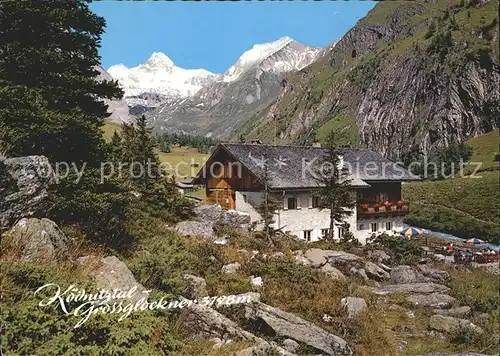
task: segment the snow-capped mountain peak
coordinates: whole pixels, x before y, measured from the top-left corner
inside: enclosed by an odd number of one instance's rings
[[[145,62],[133,68],[129,68],[122,64],[111,66],[108,70],[109,74],[118,81],[125,93],[125,99],[131,107],[152,108],[156,107],[162,103],[172,105],[198,93],[201,101],[206,96],[217,97],[212,92],[218,92],[215,88],[224,87],[239,80],[243,73],[255,70],[259,73],[264,72],[280,74],[302,69],[316,59],[319,53],[319,49],[303,45],[289,37],[283,37],[275,41],[253,45],[250,49],[246,51],[238,58],[237,62],[222,74],[215,74],[203,69],[186,69],[179,67],[165,54],[161,52],[153,52]],[[256,94],[256,98],[260,98],[260,94]],[[249,96],[248,100],[253,101]]]
[[[268,56],[276,52],[295,40],[289,37],[283,37],[278,40],[266,43],[259,44],[255,44],[251,49],[246,51],[240,56],[237,62],[224,73],[223,80],[225,82],[231,82],[235,80],[246,70],[264,59]]]
[[[278,73],[301,69],[312,62],[315,58],[320,49],[305,46],[301,44],[289,37],[283,37],[278,40],[261,44],[256,44],[249,50],[243,53],[236,63],[225,72],[222,79],[225,82],[232,82],[236,80],[246,71],[254,66],[259,65],[262,70]],[[271,59],[274,55],[277,58]]]
[[[175,67],[175,65],[173,61],[165,54],[161,52],[153,52],[149,59],[141,66],[145,66],[156,69],[171,69]]]
[[[179,98],[191,96],[204,86],[218,78],[216,74],[210,72],[203,69],[186,69],[176,66],[172,60],[166,55],[160,52],[154,52],[147,61],[133,68],[129,68],[122,64],[114,65],[108,69],[108,73],[118,80],[120,85],[124,89],[126,97],[135,96],[146,92],[163,94],[173,98]]]

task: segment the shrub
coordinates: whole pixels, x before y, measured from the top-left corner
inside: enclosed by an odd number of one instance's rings
[[[39,298],[32,295],[35,289],[47,283],[58,283],[61,287],[68,286],[68,280],[92,291],[96,287],[85,281],[85,275],[75,267],[56,265],[41,265],[21,262],[7,263],[0,261],[2,276],[1,285],[3,297],[1,312],[2,326],[9,325],[2,328],[1,341],[3,351],[7,354],[127,354],[136,355],[168,353],[177,348],[179,343],[170,330],[173,323],[170,315],[162,311],[134,313],[121,322],[117,322],[118,315],[94,315],[79,328],[74,328],[77,318],[64,314],[59,307],[38,307]]]
[[[400,236],[394,236],[383,234],[378,236],[374,243],[379,245],[392,257],[393,261],[397,264],[413,264],[417,262],[422,257],[423,253],[420,244],[415,240],[408,240],[404,239]]]

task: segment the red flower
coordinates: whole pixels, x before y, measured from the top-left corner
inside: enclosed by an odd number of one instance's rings
[[[388,201],[387,201],[384,203],[385,207],[389,209],[392,205],[392,203]]]
[[[363,210],[367,210],[368,208],[368,204],[364,203],[362,204],[360,204],[360,206]]]
[[[401,206],[405,203],[401,200],[400,200],[396,203],[398,206]]]

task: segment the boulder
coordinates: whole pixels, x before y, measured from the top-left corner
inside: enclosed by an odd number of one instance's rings
[[[231,227],[236,228],[247,228],[250,223],[250,215],[246,213],[240,212],[233,210],[227,210],[217,205],[198,205],[193,208],[193,212],[200,220],[205,222],[209,222],[216,225],[222,225]]]
[[[288,356],[296,356],[296,354],[278,346],[273,342],[268,343],[266,342],[259,342],[254,346],[236,352],[233,356],[257,356],[274,355],[278,354]]]
[[[429,294],[415,294],[407,297],[406,300],[416,306],[429,307],[439,309],[445,309],[449,307],[456,302],[456,299],[446,294],[436,293],[431,293]]]
[[[311,263],[304,255],[303,251],[299,250],[293,252],[293,253],[295,256],[295,262],[304,266],[310,266],[311,264]]]
[[[365,263],[364,269],[366,273],[369,278],[377,281],[381,281],[389,279],[390,277],[389,273],[384,270],[380,267],[375,264],[375,263],[369,261]]]
[[[204,278],[188,274],[184,274],[186,275],[183,275],[183,279],[188,283],[189,288],[188,293],[188,297],[191,299],[197,299],[203,297],[208,296],[208,293],[206,287],[206,282]]]
[[[48,191],[50,186],[55,183],[55,176],[47,158],[43,156],[27,156],[0,160],[0,229],[6,229],[11,226],[20,218],[33,216],[40,212],[44,211],[43,203],[48,196]]]
[[[136,289],[131,298],[131,302],[136,302],[142,298],[148,298],[150,290],[148,291],[139,283],[136,280],[132,273],[125,264],[115,256],[109,256],[101,259],[101,264],[92,274],[99,289],[128,291],[135,287]]]
[[[174,229],[181,234],[187,236],[199,236],[204,237],[210,239],[215,239],[215,235],[212,222],[202,221],[204,222],[196,221],[182,221],[175,225]]]
[[[355,317],[367,307],[366,301],[362,298],[356,297],[346,297],[341,299],[341,306],[345,308],[346,309],[348,314],[348,318],[353,318]]]
[[[405,284],[386,285],[373,289],[373,293],[381,295],[393,293],[418,293],[422,294],[439,293],[447,293],[451,290],[449,288],[443,285],[434,283],[409,283]]]
[[[390,278],[393,283],[398,284],[402,284],[415,283],[424,282],[422,275],[413,270],[410,266],[406,265],[400,265],[393,268],[390,273]]]
[[[324,330],[312,323],[292,314],[259,302],[244,307],[246,311],[245,315],[247,319],[260,325],[261,329],[272,336],[276,335],[290,338],[310,346],[328,355],[347,354],[352,354],[345,340]]]
[[[362,278],[366,281],[370,280],[369,279],[364,268],[356,269],[358,268],[352,267],[351,268],[349,271],[349,275],[352,276],[357,276]]]
[[[193,303],[184,309],[184,323],[195,337],[206,339],[217,339],[223,344],[230,342],[231,338],[235,338],[255,342],[255,345],[246,349],[236,352],[235,355],[244,356],[258,355],[260,354],[265,355],[271,350],[276,350],[280,355],[293,356],[295,355],[289,352],[275,344],[258,337],[243,329],[236,323],[212,308],[195,303]],[[252,300],[259,300],[261,296],[256,293],[248,293],[247,295],[255,295]]]
[[[264,283],[262,277],[258,276],[259,277],[250,276],[250,283],[255,287],[262,287]]]
[[[320,271],[326,274],[334,279],[339,279],[343,280],[346,278],[344,274],[339,270],[329,264],[325,264],[324,266],[320,268]]]
[[[317,248],[311,248],[313,249],[309,249],[304,253],[304,257],[310,262],[309,265],[314,268],[319,268],[326,264],[328,261],[328,253],[333,251],[328,250],[324,250]]]
[[[471,314],[471,308],[468,306],[461,306],[463,307],[458,307],[449,309],[447,310],[436,309],[435,308],[434,313],[448,316],[458,317],[462,317],[467,316]]]
[[[344,274],[349,275],[351,268],[359,269],[364,268],[365,262],[362,258],[356,255],[342,251],[328,251],[327,258],[328,256],[328,262],[334,267],[335,267],[344,273]]]
[[[237,262],[233,263],[231,263],[223,266],[222,269],[222,273],[229,274],[233,274],[237,272],[241,267],[241,264]]]
[[[283,348],[288,351],[294,353],[296,352],[300,345],[294,340],[290,339],[285,339],[283,342]]]
[[[429,280],[429,281],[437,283],[444,283],[448,282],[451,278],[448,272],[433,268],[427,265],[423,264],[424,265],[419,265],[419,267],[421,274]]]
[[[376,262],[385,264],[389,264],[391,262],[391,258],[385,251],[381,250],[370,250],[368,253],[368,258],[373,261]]]
[[[465,330],[480,334],[483,333],[482,328],[465,319],[455,318],[450,316],[436,315],[432,315],[429,321],[429,327],[434,330],[447,333],[451,333],[465,331]]]
[[[21,218],[7,233],[8,238],[13,249],[20,252],[21,258],[28,261],[37,260],[50,260],[57,259],[61,260],[68,257],[68,249],[67,245],[68,239],[64,233],[59,228],[55,222],[45,218],[40,219],[34,218]]]

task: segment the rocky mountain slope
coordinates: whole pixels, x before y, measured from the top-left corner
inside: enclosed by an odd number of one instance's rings
[[[149,118],[153,121],[156,128],[162,130],[179,131],[230,138],[238,128],[256,112],[263,109],[275,100],[280,90],[280,83],[284,73],[300,70],[315,60],[320,49],[305,46],[285,36],[277,41],[256,45],[240,57],[236,63],[223,74],[221,79],[203,88],[192,97],[175,103],[162,105],[153,111],[149,113]]]
[[[172,60],[166,55],[160,52],[154,52],[146,62],[135,67],[129,68],[122,64],[115,65],[111,66],[108,70],[112,77],[118,80],[125,93],[124,94],[125,99],[135,114],[140,113],[150,108],[156,107],[162,103],[170,103],[191,96],[203,87],[220,77],[220,76],[203,69],[186,69],[176,66]]]
[[[306,68],[282,81],[282,87],[277,100],[246,122],[239,132],[248,138],[258,138],[272,143],[275,131],[268,128],[276,125],[278,143],[309,143],[323,139],[329,131],[337,131],[340,144],[349,145],[356,144],[366,146],[390,157],[400,157],[412,151],[421,151],[462,141],[499,128],[500,70],[498,58],[498,1],[457,1],[405,2],[381,2],[322,57]]]
[[[147,62],[129,70],[123,65],[111,66],[108,71],[114,78],[118,79],[125,92],[125,98],[133,115],[138,115],[146,112],[158,130],[180,131],[228,137],[246,120],[255,112],[264,108],[275,100],[280,89],[280,82],[284,74],[302,69],[314,61],[321,52],[318,48],[307,47],[288,37],[284,37],[276,41],[255,45],[241,56],[236,63],[223,73],[218,75],[202,70],[186,70],[175,66],[167,56],[161,53],[154,53]]]

